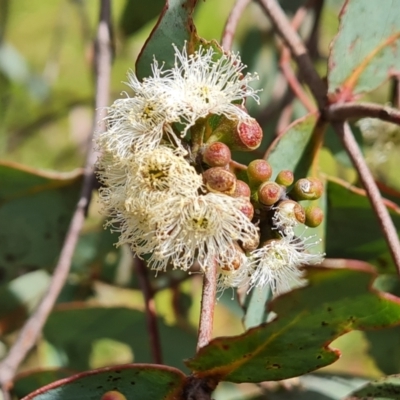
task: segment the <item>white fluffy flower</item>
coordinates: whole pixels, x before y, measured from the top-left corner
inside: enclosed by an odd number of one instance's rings
[[[129,173],[126,178],[127,198],[135,196],[139,197],[152,203],[151,196],[159,196],[160,193],[172,195],[189,196],[196,195],[203,184],[202,178],[183,156],[180,152],[165,146],[160,146],[152,151],[142,151],[135,154],[134,158],[129,165]]]
[[[220,55],[211,48],[205,49],[201,47],[194,54],[188,55],[185,46],[181,52],[175,45],[175,62],[174,67],[165,73],[169,80],[174,98],[181,102],[183,112],[182,116],[187,122],[185,131],[200,118],[204,118],[210,114],[223,115],[230,119],[242,121],[249,120],[249,115],[236,104],[243,104],[245,98],[252,96],[258,103],[259,99],[255,90],[249,86],[249,82],[259,78],[258,76],[249,74],[243,75],[242,71],[246,67],[241,61],[239,54],[235,53]]]
[[[151,150],[157,147],[165,136],[178,145],[178,141],[172,127],[175,122],[179,122],[181,118],[180,103],[171,97],[171,91],[167,81],[158,73],[140,83],[132,72],[129,76],[129,85],[134,92],[134,96],[116,100],[108,110],[107,123],[107,131],[101,134],[97,140],[100,150],[105,149],[112,152],[122,159],[129,159],[136,150]]]
[[[313,265],[321,263],[323,259],[323,255],[319,254],[312,254],[307,252],[308,248],[313,246],[316,243],[307,243],[310,238],[287,237],[280,239],[272,239],[265,243],[264,246],[251,252],[251,263],[254,270],[252,273],[250,284],[251,287],[262,287],[270,284],[274,294],[280,294],[289,291],[295,285],[300,285],[304,284],[303,273],[300,267],[307,265]]]
[[[231,268],[237,257],[235,242],[239,241],[245,242],[258,240],[258,230],[240,210],[243,200],[239,198],[234,198],[221,194],[209,193],[201,196],[183,197],[178,201],[174,199],[168,199],[159,207],[160,213],[155,209],[154,222],[157,226],[160,244],[149,263],[153,269],[164,269],[169,261],[174,267],[186,270],[190,268],[196,259],[204,271],[212,262]]]

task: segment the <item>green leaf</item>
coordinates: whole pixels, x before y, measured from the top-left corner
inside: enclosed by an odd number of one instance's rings
[[[165,3],[165,0],[153,0],[147,3],[145,7],[138,7],[137,3],[130,0],[126,0],[124,9],[121,15],[120,24],[119,22],[120,28],[124,35],[129,36],[135,33],[151,20],[159,15]]]
[[[388,329],[383,330],[366,332],[365,337],[370,343],[368,352],[373,358],[378,368],[384,373],[388,375],[400,372],[400,327],[396,326]],[[400,283],[398,275],[381,275],[376,281],[374,286],[378,289],[395,295],[400,297]]]
[[[2,162],[0,166],[0,243],[0,263],[2,282],[7,281],[28,270],[43,268],[51,270],[59,255],[66,232],[79,195],[81,184],[81,172],[74,172],[69,174],[42,172],[13,164]]]
[[[271,165],[273,172],[273,179],[282,170],[292,170],[295,174],[296,179],[305,177],[315,156],[317,141],[313,134],[316,122],[316,114],[310,114],[293,122],[282,135],[273,142],[268,151],[266,159]]]
[[[65,353],[67,360],[66,367],[78,370],[90,369],[89,360],[94,342],[100,339],[107,338],[124,343],[130,346],[134,354],[134,362],[151,362],[150,340],[144,312],[128,308],[120,307],[105,308],[84,306],[84,304],[76,304],[72,305],[62,305],[51,314],[44,328],[44,338],[60,351]],[[161,342],[163,361],[167,364],[179,367],[184,367],[182,359],[187,358],[196,346],[196,338],[194,334],[185,331],[175,326],[168,326],[162,319],[157,318]]]
[[[165,63],[165,67],[169,68],[173,66],[174,58],[174,50],[171,44],[175,44],[181,50],[184,46],[186,40],[191,48],[193,40],[197,41],[196,30],[193,23],[192,16],[197,0],[167,0],[157,23],[146,42],[136,62],[136,75],[140,80],[151,75],[151,65],[155,57],[160,64]]]
[[[21,326],[25,319],[36,306],[46,291],[50,282],[50,278],[47,272],[41,270],[37,270],[23,275],[0,287],[0,335],[3,335]]]
[[[400,9],[396,1],[390,0],[373,1],[357,0],[347,0],[340,15],[340,28],[331,48],[328,67],[328,94],[334,102],[351,100],[358,95],[373,90],[387,80],[399,68],[400,60]]]
[[[50,370],[39,370],[22,373],[14,379],[12,391],[13,395],[20,399],[25,396],[41,387],[49,384],[57,380],[65,378],[74,374],[70,371],[62,369],[52,369]]]
[[[34,392],[25,397],[24,400],[99,400],[103,394],[109,391],[119,391],[129,399],[154,400],[173,400],[179,398],[184,382],[185,375],[180,371],[174,368],[160,365],[132,364],[129,364],[120,366],[85,372],[53,383]]]
[[[373,275],[370,269],[340,269],[308,268],[309,286],[290,292],[275,299],[270,305],[270,309],[279,315],[273,321],[251,329],[242,335],[233,337],[217,338],[201,349],[195,357],[186,363],[198,377],[205,377],[234,382],[258,382],[284,379],[304,374],[330,364],[338,359],[339,353],[327,346],[336,338],[351,330],[358,329],[362,330],[385,327],[400,322],[400,300],[375,291],[370,288]]]
[[[369,383],[361,389],[357,390],[350,395],[347,399],[350,400],[354,400],[358,399],[365,400],[400,400],[400,375],[391,375],[393,376],[388,376],[374,382]]]
[[[378,267],[383,272],[394,271],[394,265],[385,240],[382,235],[381,229],[374,213],[371,208],[368,198],[363,194],[357,193],[335,182],[329,181],[327,185],[328,201],[328,211],[326,219],[327,232],[326,233],[326,252],[328,257],[333,258],[342,258],[357,259],[367,261]],[[400,229],[400,215],[389,208],[392,219],[399,231]]]

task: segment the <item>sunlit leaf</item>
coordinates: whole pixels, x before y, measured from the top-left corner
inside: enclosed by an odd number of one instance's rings
[[[373,90],[395,73],[399,71],[400,57],[400,9],[396,0],[367,1],[363,0],[347,0],[340,15],[340,28],[332,46],[328,64],[328,87],[329,95],[333,101],[344,101],[352,99],[359,94]]]
[[[339,336],[351,330],[358,329],[363,330],[383,327],[400,323],[400,299],[376,292],[370,288],[373,275],[369,269],[337,269],[309,268],[308,273],[309,287],[298,289],[277,298],[270,304],[270,309],[278,315],[273,321],[251,329],[241,336],[217,338],[201,349],[195,357],[186,363],[198,377],[210,377],[233,382],[257,382],[284,379],[304,374],[330,364],[339,358],[339,352],[328,347],[329,343]]]

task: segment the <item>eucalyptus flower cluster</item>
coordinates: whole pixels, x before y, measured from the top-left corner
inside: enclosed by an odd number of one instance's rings
[[[120,233],[118,245],[127,244],[137,256],[146,260],[149,267],[156,271],[166,271],[168,267],[187,271],[197,262],[202,272],[214,264],[218,270],[218,291],[228,287],[272,285],[275,292],[280,292],[292,278],[298,279],[301,275],[299,265],[321,262],[321,256],[308,254],[306,242],[295,235],[293,228],[301,222],[297,216],[300,205],[294,200],[289,200],[284,184],[269,181],[270,176],[258,176],[250,164],[247,170],[247,182],[238,179],[231,157],[231,150],[253,151],[261,143],[262,131],[257,122],[249,116],[244,106],[245,99],[250,97],[258,101],[257,91],[249,85],[258,75],[243,74],[244,67],[238,54],[227,55],[210,48],[201,47],[192,55],[174,46],[175,62],[170,69],[154,60],[151,76],[141,81],[130,72],[128,85],[134,94],[117,100],[108,110],[107,130],[97,138],[97,147],[101,154],[97,163],[97,172],[101,187],[99,192],[104,211],[108,216],[107,226]],[[265,185],[275,184],[279,195],[269,202],[264,200],[271,191]],[[267,220],[269,228],[261,227]]]

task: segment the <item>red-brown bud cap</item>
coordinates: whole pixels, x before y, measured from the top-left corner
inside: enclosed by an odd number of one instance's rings
[[[236,187],[236,176],[231,172],[221,167],[214,167],[207,170],[203,173],[203,178],[207,188],[211,192],[218,192],[228,194],[234,194]]]
[[[298,180],[295,184],[291,192],[290,193],[295,199],[300,200],[315,200],[321,197],[324,189],[323,184],[319,179],[315,178],[304,178]]]
[[[311,206],[306,209],[306,217],[305,224],[310,227],[316,227],[318,226],[322,223],[324,216],[322,209],[317,206]]]
[[[263,137],[263,132],[261,127],[255,119],[250,119],[240,123],[237,129],[237,134],[239,139],[242,144],[240,150],[244,150],[243,146],[248,150],[253,150],[257,149],[260,145]]]
[[[249,220],[252,220],[254,215],[254,208],[252,204],[249,199],[249,201],[247,201],[239,208],[241,212],[247,216]]]
[[[250,188],[244,181],[238,180],[236,182],[236,188],[234,192],[233,192],[231,196],[234,197],[243,197],[250,198],[251,194],[251,192]]]
[[[281,186],[276,183],[276,182],[269,181],[264,183],[263,183],[260,187],[258,191],[258,198],[259,202],[267,206],[271,206],[276,203],[280,199],[283,194],[283,190]]]
[[[292,184],[294,180],[294,175],[292,171],[288,170],[283,170],[279,172],[275,180],[275,182],[279,184],[287,187],[291,185],[293,185]]]
[[[252,160],[248,166],[247,170],[247,174],[249,179],[250,186],[257,187],[262,183],[268,181],[272,174],[272,168],[268,162],[262,159]]]
[[[203,153],[203,161],[207,164],[212,167],[223,167],[229,164],[231,160],[231,152],[228,146],[221,142],[215,142],[206,146],[206,147]]]

